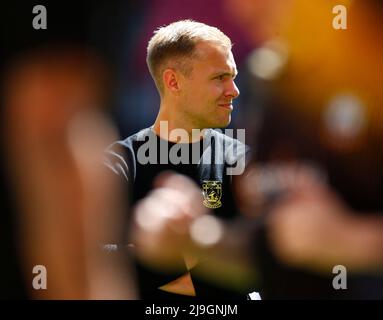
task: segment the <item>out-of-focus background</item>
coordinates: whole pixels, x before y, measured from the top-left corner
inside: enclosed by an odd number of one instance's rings
[[[242,95],[235,101],[231,128],[246,128],[246,143],[253,146],[255,163],[309,162],[324,172],[330,185],[355,212],[380,216],[383,211],[383,92],[380,87],[383,80],[382,44],[383,34],[383,2],[379,0],[354,1],[350,0],[191,0],[101,1],[86,2],[77,1],[38,1],[47,8],[47,30],[35,30],[32,26],[34,2],[14,1],[2,4],[2,41],[0,53],[2,94],[1,115],[1,233],[1,278],[0,298],[40,297],[30,286],[33,276],[30,268],[41,254],[41,259],[53,263],[57,255],[63,259],[62,263],[51,267],[63,280],[56,283],[55,292],[41,297],[78,298],[98,298],[95,292],[109,283],[120,283],[123,278],[128,290],[117,285],[108,297],[135,298],[133,280],[125,279],[120,256],[113,257],[113,265],[122,278],[105,279],[105,283],[92,284],[99,274],[108,269],[109,258],[99,257],[89,248],[111,234],[96,231],[105,226],[123,232],[116,227],[124,216],[106,194],[126,205],[109,187],[92,188],[98,163],[89,159],[89,154],[95,155],[114,140],[123,138],[153,124],[159,107],[159,97],[146,66],[146,44],[157,27],[182,19],[194,19],[217,27],[229,36],[234,44],[233,51],[239,73],[236,81]],[[271,288],[286,286],[278,298],[299,296],[285,279],[300,278],[300,271],[283,267],[280,273],[278,263],[265,259],[264,276]],[[356,298],[383,297],[381,276],[364,275],[354,277],[358,288]],[[96,224],[87,230],[95,210],[103,222],[109,220],[94,202],[98,198],[103,209],[116,212],[113,222]],[[334,29],[334,19],[339,23],[338,11],[332,9],[341,4],[347,11],[347,29]],[[78,278],[76,288],[69,288],[67,279]],[[116,184],[105,181],[112,190],[119,190]],[[59,255],[57,250],[64,250],[68,255]],[[295,287],[311,292],[304,285]],[[73,271],[67,268],[73,262]],[[97,263],[99,268],[88,267]]]

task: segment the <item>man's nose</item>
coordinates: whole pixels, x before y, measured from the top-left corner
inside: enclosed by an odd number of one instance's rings
[[[226,91],[226,96],[231,96],[233,100],[234,99],[239,96],[240,92],[234,81],[231,81],[230,85],[229,86]]]

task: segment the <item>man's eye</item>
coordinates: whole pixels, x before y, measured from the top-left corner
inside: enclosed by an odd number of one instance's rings
[[[224,75],[220,75],[215,78],[221,81],[224,80],[225,76]]]

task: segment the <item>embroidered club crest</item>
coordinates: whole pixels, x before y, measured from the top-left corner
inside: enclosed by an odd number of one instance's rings
[[[222,183],[219,181],[204,181],[202,185],[202,191],[204,198],[203,204],[207,207],[213,209],[214,209],[218,208],[222,206],[221,197],[222,199]]]

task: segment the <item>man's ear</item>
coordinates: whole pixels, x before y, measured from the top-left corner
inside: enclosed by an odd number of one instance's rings
[[[179,78],[179,74],[173,69],[172,69],[169,68],[164,70],[162,75],[163,79],[164,87],[168,90],[174,93],[178,93],[179,89],[180,89]]]

